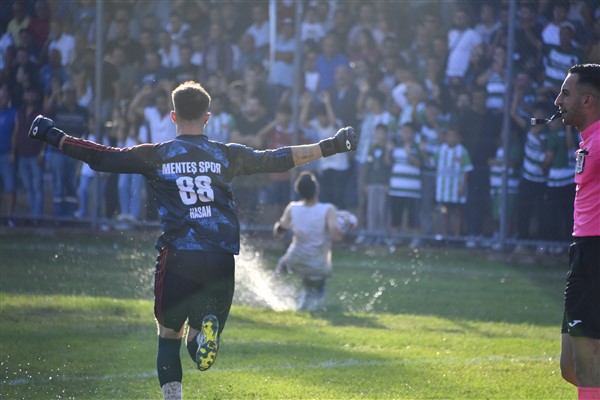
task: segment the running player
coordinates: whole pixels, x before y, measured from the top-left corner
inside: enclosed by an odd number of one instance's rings
[[[600,64],[579,64],[571,67],[563,83],[555,104],[559,108],[564,125],[574,126],[581,132],[582,140],[576,153],[576,169],[575,174],[576,192],[574,204],[574,221],[573,234],[574,240],[569,253],[569,268],[565,292],[565,309],[563,318],[561,356],[560,363],[562,375],[567,381],[578,387],[578,399],[600,399]]]
[[[280,172],[333,154],[355,150],[359,138],[351,127],[341,128],[333,137],[308,145],[283,147],[272,150],[258,151],[240,144],[225,144],[209,140],[203,133],[210,116],[210,96],[200,84],[190,81],[179,85],[172,93],[174,108],[170,116],[176,127],[176,139],[156,144],[142,144],[127,148],[113,148],[70,136],[54,126],[53,120],[40,115],[34,120],[29,133],[30,137],[47,142],[67,155],[85,162],[98,171],[118,173],[134,173],[143,175],[159,205],[162,233],[155,246],[159,253],[156,265],[154,292],[155,296],[154,309],[159,335],[157,363],[158,377],[165,399],[181,399],[182,368],[179,353],[186,320],[188,320],[187,350],[201,371],[208,369],[214,361],[219,347],[219,337],[225,325],[231,306],[234,288],[234,255],[239,253],[239,223],[235,213],[231,182],[235,176],[266,172]]]
[[[276,238],[282,238],[287,231],[292,231],[293,235],[292,241],[284,255],[279,261],[275,270],[278,274],[284,270],[302,277],[303,289],[298,308],[300,310],[314,311],[321,307],[327,292],[327,280],[332,272],[332,241],[341,241],[346,231],[339,229],[337,209],[332,203],[323,203],[319,201],[319,187],[316,176],[311,171],[302,171],[295,181],[294,188],[300,197],[300,201],[293,201],[288,204],[279,220],[274,224],[273,233]]]

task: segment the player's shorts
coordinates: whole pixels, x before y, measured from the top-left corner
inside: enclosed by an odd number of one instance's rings
[[[600,339],[600,235],[591,237],[579,237],[575,239],[569,250],[569,258],[570,262],[565,293],[565,308],[563,320],[562,333],[568,333],[572,336],[581,336]]]
[[[166,247],[161,250],[156,262],[154,296],[155,294],[154,309],[155,317],[160,324],[178,332],[188,318],[189,326],[200,331],[202,320],[205,315],[212,314],[219,319],[219,331],[223,331],[231,306],[233,297],[235,280],[234,273],[235,266],[234,255],[229,253],[208,252],[177,250],[170,247]]]

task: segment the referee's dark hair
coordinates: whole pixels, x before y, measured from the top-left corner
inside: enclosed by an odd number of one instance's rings
[[[203,118],[208,111],[210,106],[211,98],[207,91],[199,83],[192,81],[188,81],[181,84],[172,91],[172,100],[175,112],[178,118],[189,121],[194,121]]]
[[[315,195],[317,191],[318,183],[315,175],[310,171],[302,171],[297,178],[295,182],[295,189],[296,191],[302,199],[307,200],[312,199]]]
[[[577,84],[590,86],[595,92],[594,95],[598,97],[600,94],[600,64],[590,64],[578,64],[571,67],[568,72],[571,74],[578,74],[578,79]]]

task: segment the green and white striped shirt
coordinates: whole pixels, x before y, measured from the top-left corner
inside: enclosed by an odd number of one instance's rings
[[[493,110],[501,111],[503,107],[503,100],[504,94],[506,90],[506,76],[501,76],[498,72],[493,72],[488,79],[486,86],[487,97],[486,104],[486,108]]]
[[[552,187],[562,187],[574,184],[575,168],[575,159],[574,154],[577,148],[569,148],[566,141],[567,132],[563,129],[556,131],[551,131],[549,135],[547,151],[553,153],[552,163],[550,167],[548,175],[547,186]],[[573,141],[575,147],[579,142],[579,138],[575,131]]]
[[[543,163],[546,156],[546,135],[542,134],[538,136],[534,135],[531,131],[527,133],[524,149],[524,157],[522,169],[522,177],[527,180],[534,182],[538,182],[542,183],[546,182],[546,176],[543,169]]]
[[[460,144],[452,147],[445,143],[441,145],[440,150],[436,158],[437,169],[436,190],[436,201],[443,203],[466,203],[466,191],[461,197],[460,192],[460,188],[464,183],[465,174],[473,169],[471,162],[470,156],[466,148]]]
[[[490,167],[490,194],[493,196],[502,193],[502,177],[505,166],[503,165],[494,165]],[[515,168],[509,167],[507,173],[508,178],[507,187],[507,192],[510,194],[518,194],[519,182],[520,181],[518,172]],[[495,160],[504,162],[504,149],[500,146],[497,150]],[[514,158],[514,152],[509,151],[509,157]]]
[[[543,86],[550,86],[560,88],[564,79],[565,74],[571,66],[581,63],[584,58],[581,52],[577,49],[573,49],[573,52],[567,53],[558,46],[549,45],[544,48],[544,55],[543,59],[545,75]]]
[[[401,145],[395,147],[392,152],[392,158],[393,162],[390,180],[389,191],[389,195],[397,197],[417,198],[421,198],[421,171],[420,167],[411,163],[409,155]],[[416,144],[411,145],[411,154],[420,157],[420,153]]]

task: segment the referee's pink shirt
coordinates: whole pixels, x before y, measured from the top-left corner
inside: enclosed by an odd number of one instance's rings
[[[586,151],[585,160],[582,173],[576,173],[575,177],[576,189],[576,193],[574,205],[574,221],[573,236],[578,237],[600,236],[600,119],[581,132],[582,140],[579,145],[579,148]]]

